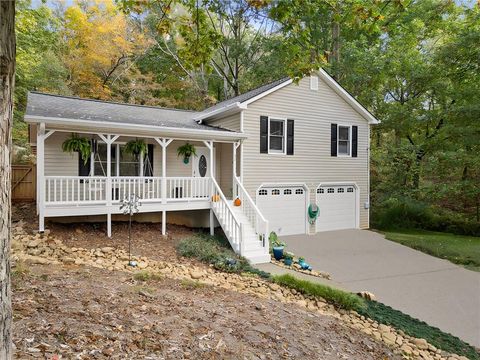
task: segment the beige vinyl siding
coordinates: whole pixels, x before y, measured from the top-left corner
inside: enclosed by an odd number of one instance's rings
[[[207,124],[213,126],[219,127],[230,130],[240,132],[241,130],[240,117],[240,113],[237,113],[220,119],[210,120],[209,120]]]
[[[233,162],[233,144],[229,143],[221,143],[223,144],[218,144],[219,148],[217,152],[217,162],[221,163],[221,167],[217,173],[216,178],[224,194],[227,198],[231,198],[232,194],[232,188],[233,174],[232,170]]]
[[[78,176],[78,153],[71,154],[63,152],[62,147],[63,141],[69,137],[71,133],[59,132],[54,132],[45,142],[45,176]],[[192,158],[188,164],[183,164],[183,158],[177,156],[177,148],[185,143],[185,141],[175,140],[167,147],[167,177],[192,177]],[[160,177],[162,170],[162,148],[156,141],[148,139],[147,143],[154,144],[153,169],[154,176]],[[224,146],[224,144],[215,143],[216,163],[216,174],[221,174],[221,164],[223,157],[219,150],[219,146]],[[197,147],[206,147],[202,142],[189,142]],[[117,140],[118,143],[125,143],[131,139],[122,137]],[[85,136],[90,138],[90,135]]]
[[[248,109],[244,111],[244,131],[248,137],[243,146],[243,175],[244,185],[255,200],[258,187],[263,183],[305,183],[309,190],[311,203],[315,201],[316,188],[320,183],[331,182],[353,182],[358,185],[360,193],[360,228],[368,228],[368,210],[364,210],[364,204],[368,199],[368,152],[369,126],[367,121],[320,79],[318,91],[310,90],[309,79],[305,77],[298,85],[291,84],[248,105]],[[294,155],[260,154],[260,119],[262,115],[295,120],[294,143]],[[358,158],[330,156],[330,135],[331,123],[358,126]]]
[[[45,145],[44,149],[45,176],[78,176],[78,153],[67,153],[62,151],[62,144],[70,135],[70,133],[59,132],[55,132],[45,140]]]
[[[227,198],[232,197],[233,177],[233,143],[222,143],[217,145],[221,154],[217,153],[217,159],[218,163],[221,163],[221,170],[217,172],[216,178],[222,190]],[[220,119],[210,120],[208,121],[208,125],[219,127],[230,130],[240,132],[241,130],[241,117],[240,113],[237,113]],[[237,176],[239,176],[240,168],[240,147],[237,150]]]

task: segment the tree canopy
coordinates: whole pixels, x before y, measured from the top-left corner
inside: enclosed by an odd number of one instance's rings
[[[17,88],[15,93],[16,111],[14,134],[15,144],[26,145],[26,128],[22,120],[28,89],[93,98],[190,109],[200,109],[286,75],[298,79],[321,67],[328,71],[382,122],[372,132],[372,207],[378,209],[388,202],[410,199],[474,221],[479,221],[480,185],[480,7],[472,2],[465,5],[449,0],[295,0],[275,1],[253,0],[161,0],[153,1],[119,0],[115,1],[79,0],[69,4],[31,6],[27,0],[21,0],[17,9]]]

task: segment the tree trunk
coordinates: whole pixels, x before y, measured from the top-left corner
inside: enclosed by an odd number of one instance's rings
[[[333,76],[338,82],[340,79],[340,68],[339,70],[340,62],[340,23],[336,20],[334,20],[332,26],[332,59],[331,63],[333,67]]]
[[[0,74],[1,78],[0,119],[0,359],[12,359],[12,336],[11,331],[12,321],[10,270],[10,247],[11,225],[11,172],[10,165],[11,131],[13,112],[13,95],[15,64],[15,32],[14,28],[15,10],[15,0],[0,1]]]

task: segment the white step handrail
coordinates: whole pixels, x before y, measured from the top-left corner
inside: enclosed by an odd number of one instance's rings
[[[238,250],[241,256],[243,253],[243,247],[244,243],[243,238],[243,225],[237,218],[233,209],[224,195],[220,187],[214,178],[211,178],[212,188],[212,208],[216,215],[225,233],[233,248]],[[218,195],[219,199],[216,198]]]
[[[268,222],[260,211],[251,197],[241,182],[238,177],[234,176],[234,184],[236,187],[234,194],[241,200],[243,211],[249,220],[251,224],[255,229],[255,231],[262,241],[262,245],[266,250],[267,254],[269,250],[268,235]]]

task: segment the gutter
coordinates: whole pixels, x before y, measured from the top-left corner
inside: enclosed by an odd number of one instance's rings
[[[44,123],[49,125],[58,126],[65,129],[73,131],[76,129],[82,129],[91,131],[95,131],[110,132],[114,130],[126,131],[125,136],[134,135],[141,133],[150,136],[168,136],[175,137],[182,136],[192,137],[196,139],[207,139],[211,140],[220,139],[236,140],[248,138],[245,134],[231,131],[221,130],[214,130],[196,129],[169,127],[156,126],[137,124],[129,124],[113,122],[83,120],[67,118],[56,118],[33,115],[25,115],[24,120],[28,123]]]

